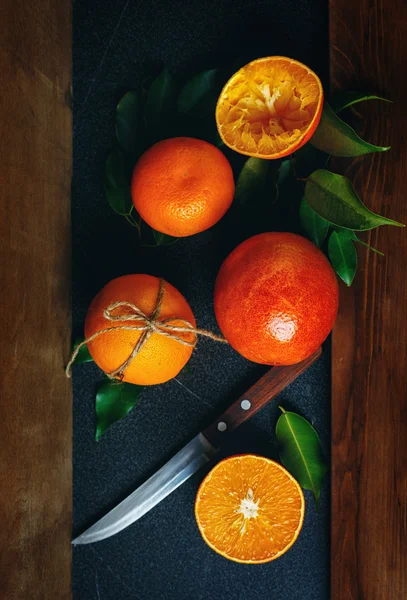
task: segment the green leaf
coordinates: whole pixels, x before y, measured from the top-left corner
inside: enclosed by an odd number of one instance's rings
[[[256,197],[264,191],[266,185],[270,162],[266,160],[254,157],[249,157],[244,164],[237,180],[235,194],[235,202],[240,205],[245,204],[251,199],[254,203],[257,199]]]
[[[313,172],[308,179],[305,188],[305,199],[314,211],[321,217],[333,224],[343,228],[361,231],[372,229],[381,225],[391,225],[403,228],[405,225],[374,213],[365,207],[354,189],[350,180],[345,177],[326,170],[319,169]]]
[[[162,137],[169,120],[171,120],[171,114],[175,107],[177,88],[175,79],[167,69],[164,69],[154,80],[151,84],[148,91],[145,108],[145,115],[150,137],[155,139]]]
[[[292,154],[292,168],[295,176],[300,179],[308,177],[310,173],[319,168],[325,168],[329,157],[323,152],[312,146],[310,142],[308,142],[298,150]]]
[[[385,254],[379,250],[373,247],[361,240],[355,235],[355,236],[353,239],[368,249],[381,256],[385,256]]]
[[[149,75],[143,79],[142,84],[142,88],[144,92],[144,96],[147,97],[148,91],[151,85],[156,78],[158,76],[154,74],[151,74]]]
[[[229,79],[243,67],[257,58],[258,56],[254,48],[250,50],[246,50],[242,51],[228,67],[226,71],[226,75],[225,82]]]
[[[89,362],[93,362],[93,359],[90,354],[87,345],[83,345],[80,349],[74,361],[75,364],[85,363]],[[84,341],[84,337],[79,337],[75,339],[72,350],[74,351],[77,347],[78,345]]]
[[[143,389],[141,386],[109,380],[102,383],[97,392],[96,397],[96,441],[98,441],[110,425],[119,420],[125,417],[134,406]]]
[[[195,123],[196,123],[195,128],[198,138],[206,141],[214,145],[220,149],[222,149],[225,145],[223,141],[219,135],[213,115],[209,117],[204,117],[199,119],[194,119]]]
[[[178,241],[179,238],[174,237],[157,231],[153,229],[153,235],[157,246],[166,246],[171,245]]]
[[[183,369],[182,372],[189,376],[191,376],[193,373],[191,367],[187,364],[186,364]]]
[[[333,231],[330,236],[328,244],[328,253],[330,261],[335,271],[342,280],[349,286],[352,284],[357,268],[357,253],[351,237],[348,233]]]
[[[351,106],[364,101],[373,100],[377,100],[389,103],[392,103],[392,101],[376,95],[370,95],[365,93],[359,92],[345,91],[337,93],[332,99],[331,104],[332,108],[337,114],[347,108]]]
[[[124,173],[124,159],[120,150],[116,148],[108,157],[105,164],[104,184],[107,200],[113,210],[121,215],[128,215],[133,205],[131,196],[130,187]]]
[[[374,152],[380,152],[389,150],[390,146],[386,147],[375,146],[361,139],[352,128],[338,117],[329,105],[325,103],[320,123],[310,141],[313,146],[322,151],[334,156],[347,157],[353,157]]]
[[[317,506],[321,490],[323,479],[327,471],[327,466],[323,454],[319,437],[316,431],[308,421],[301,416],[295,413],[286,411],[280,406],[283,413],[279,418],[276,427],[276,434],[278,445],[280,458],[283,464],[298,481],[302,488],[312,491]]]
[[[177,103],[178,111],[182,114],[188,114],[200,117],[208,116],[209,113],[213,115],[215,111],[216,102],[218,89],[217,88],[218,69],[213,69],[199,73],[186,82],[179,94]]]
[[[116,136],[119,143],[126,152],[133,154],[139,153],[142,147],[142,122],[143,100],[141,88],[126,93],[119,102],[116,109]]]
[[[278,170],[277,179],[277,185],[279,189],[292,173],[291,159],[285,159],[283,160],[282,160],[281,164]]]
[[[358,238],[355,232],[351,230],[342,228],[337,226],[332,226],[332,228],[336,231],[340,232],[347,235],[350,239],[359,243],[365,247],[381,256],[386,256],[382,252],[375,248],[369,245],[365,242]]]
[[[329,224],[326,220],[321,218],[310,206],[306,200],[303,197],[300,204],[299,213],[301,224],[310,239],[319,247],[320,247],[325,239],[329,229]]]
[[[217,147],[220,149],[222,149],[225,145],[225,144],[221,138],[217,131],[216,131],[213,136],[211,142],[212,143]]]
[[[182,136],[197,138],[208,142],[220,148],[224,147],[224,144],[219,135],[213,115],[199,118],[192,117],[185,115],[180,115],[176,134]]]

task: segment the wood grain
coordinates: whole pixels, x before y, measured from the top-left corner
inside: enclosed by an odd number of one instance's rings
[[[385,253],[384,259],[362,248],[359,253],[360,268],[352,291],[342,287],[339,317],[333,335],[332,394],[332,600],[404,600],[407,596],[407,351],[407,230],[383,227],[366,235],[365,239]],[[394,0],[390,3],[381,0],[350,2],[346,0],[330,0],[331,78],[333,90],[346,89],[375,92],[394,101],[393,106],[371,101],[358,111],[363,118],[358,120],[357,128],[364,138],[376,144],[392,146],[390,152],[357,159],[343,169],[353,182],[369,209],[407,224],[407,122],[405,106],[406,91],[407,7],[405,0]]]
[[[311,356],[297,364],[286,366],[278,366],[270,368],[249,390],[234,402],[208,427],[202,432],[214,447],[219,447],[222,443],[225,436],[251,417],[268,403],[275,398],[291,383],[317,360],[321,355],[322,349],[318,348]],[[246,407],[242,406],[242,402],[250,403]],[[221,429],[217,426],[221,423]]]
[[[62,599],[70,597],[71,467],[71,391],[63,370],[70,346],[70,211],[71,133],[70,89],[71,81],[71,3],[57,0],[2,0],[0,12],[0,82],[0,137],[2,146],[0,176],[0,286],[2,298],[0,317],[0,389],[1,407],[0,430],[0,598],[5,600],[24,599]]]

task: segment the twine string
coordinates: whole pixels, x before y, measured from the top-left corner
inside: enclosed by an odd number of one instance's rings
[[[228,343],[224,338],[209,331],[194,327],[189,321],[175,316],[160,320],[159,316],[161,312],[165,289],[165,281],[160,279],[156,303],[152,313],[149,317],[136,305],[127,301],[120,301],[110,304],[103,313],[106,320],[110,321],[133,322],[127,325],[122,324],[100,330],[91,335],[76,346],[65,369],[66,376],[71,378],[71,368],[81,348],[91,342],[99,336],[109,332],[121,330],[132,331],[141,331],[142,333],[129,356],[118,368],[107,374],[108,377],[113,379],[117,378],[122,379],[125,371],[132,361],[139,353],[150,337],[154,333],[169,337],[186,346],[195,347],[199,335],[221,343]],[[195,341],[190,341],[179,335],[183,333],[194,333]],[[117,313],[118,308],[127,308],[128,312]],[[175,320],[179,324],[172,324]]]

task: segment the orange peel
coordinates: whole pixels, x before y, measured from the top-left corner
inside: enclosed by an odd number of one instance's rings
[[[300,62],[286,57],[274,56],[254,60],[235,73],[225,85],[219,97],[216,108],[216,123],[220,137],[227,146],[241,154],[266,159],[278,159],[295,152],[311,138],[319,123],[322,112],[324,95],[320,79],[312,70]]]

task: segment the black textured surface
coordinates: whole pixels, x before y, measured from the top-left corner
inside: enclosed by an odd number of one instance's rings
[[[179,1],[75,0],[73,54],[74,75],[73,272],[73,307],[74,333],[81,334],[85,313],[92,298],[105,283],[114,277],[133,272],[144,272],[165,277],[187,297],[199,326],[217,331],[212,299],[215,278],[222,260],[238,242],[256,232],[285,228],[285,223],[276,206],[268,222],[259,214],[246,232],[234,230],[229,216],[209,231],[166,248],[139,249],[135,231],[107,206],[102,185],[103,164],[114,138],[114,110],[120,96],[151,72],[165,65],[177,75],[215,66],[220,57],[232,59],[246,50],[253,55],[281,54],[300,59],[318,72],[326,85],[328,64],[327,3],[323,0]],[[304,527],[296,544],[284,557],[263,566],[238,565],[221,558],[205,545],[196,527],[193,512],[195,492],[206,471],[201,471],[129,529],[101,543],[73,548],[73,600],[237,599],[252,600],[326,600],[329,596],[329,503],[328,477],[322,495],[320,514],[316,514],[310,494],[306,493],[307,507]],[[185,443],[224,406],[257,379],[265,369],[245,360],[228,347],[201,340],[190,362],[190,372],[184,370],[175,381],[145,390],[135,409],[126,419],[114,425],[97,444],[94,440],[94,391],[102,373],[92,364],[74,367],[74,535],[79,533],[123,498]],[[329,356],[326,347],[323,358],[282,394],[238,432],[223,453],[252,451],[273,457],[273,434],[279,403],[306,416],[320,432],[325,449],[329,450]]]

